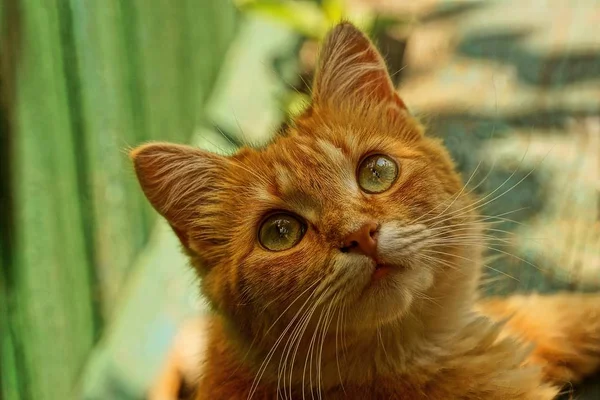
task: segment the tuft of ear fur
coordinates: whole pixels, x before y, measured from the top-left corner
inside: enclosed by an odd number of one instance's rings
[[[342,22],[330,31],[322,46],[313,87],[313,105],[329,107],[342,107],[346,105],[361,104],[365,102],[380,104],[384,104],[398,111],[407,109],[405,105],[396,92],[387,70],[386,63],[376,48],[366,36],[357,28],[349,22]]]
[[[199,207],[210,201],[211,194],[216,188],[218,178],[222,178],[226,169],[227,160],[223,157],[195,148],[188,146],[157,142],[143,145],[133,149],[130,153],[138,179],[144,193],[153,207],[167,220],[185,247],[189,247],[189,231],[193,227],[199,211]]]

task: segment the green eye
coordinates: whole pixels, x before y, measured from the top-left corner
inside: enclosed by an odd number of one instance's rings
[[[395,161],[384,155],[377,154],[366,157],[360,164],[357,176],[358,182],[361,188],[368,193],[380,193],[390,188],[398,176],[398,167]]]
[[[305,232],[305,226],[298,218],[286,213],[278,213],[272,215],[265,219],[260,227],[258,236],[260,244],[267,249],[273,251],[281,251],[289,249],[296,245],[302,238]]]

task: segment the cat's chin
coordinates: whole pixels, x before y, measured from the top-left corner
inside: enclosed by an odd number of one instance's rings
[[[433,285],[434,279],[432,271],[413,267],[379,264],[375,268],[368,280],[364,284],[359,294],[350,301],[353,305],[348,308],[352,309],[348,316],[347,324],[355,328],[379,326],[402,319],[410,310],[416,299],[422,298],[424,293]]]

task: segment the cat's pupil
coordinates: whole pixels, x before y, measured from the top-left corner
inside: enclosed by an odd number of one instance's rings
[[[371,169],[372,173],[377,180],[379,180],[381,177],[380,172],[376,169],[378,168],[374,167]]]
[[[289,234],[289,230],[287,226],[287,221],[279,221],[276,223],[276,227],[278,231],[280,238],[283,239],[287,238]]]

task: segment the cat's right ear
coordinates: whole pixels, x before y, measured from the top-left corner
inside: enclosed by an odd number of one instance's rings
[[[332,29],[327,35],[322,45],[314,80],[312,96],[313,104],[333,108],[353,108],[376,103],[386,105],[392,113],[398,114],[406,112],[406,106],[397,93],[388,72],[384,59],[368,37],[352,24],[348,22],[342,22]]]
[[[185,247],[189,249],[189,237],[197,221],[200,208],[210,204],[215,191],[227,168],[227,158],[188,146],[165,143],[150,143],[135,148],[130,153],[138,180],[145,195],[151,204],[169,223]]]

